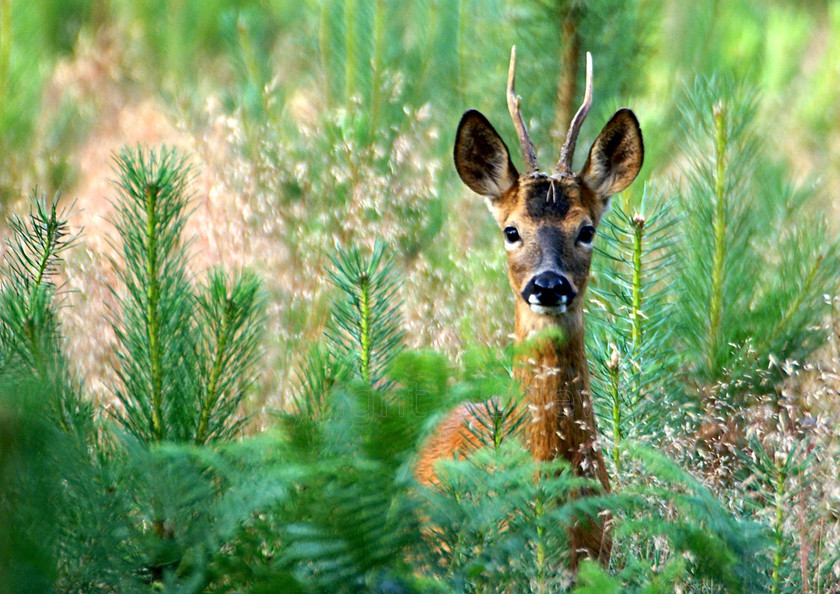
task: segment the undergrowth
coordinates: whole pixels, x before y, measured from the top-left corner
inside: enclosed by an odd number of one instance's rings
[[[210,272],[206,284],[195,283],[183,262],[189,246],[179,237],[189,206],[189,167],[173,150],[131,149],[117,155],[116,239],[122,308],[113,312],[118,338],[118,395],[124,407],[114,416],[100,415],[85,401],[84,384],[74,377],[56,316],[61,292],[52,282],[62,254],[72,244],[62,212],[38,197],[29,219],[13,219],[9,266],[3,271],[3,480],[0,508],[4,521],[3,574],[11,591],[54,588],[64,591],[140,589],[290,591],[674,591],[785,591],[830,585],[836,566],[836,527],[823,505],[832,497],[819,482],[830,473],[830,441],[820,438],[792,393],[797,375],[791,367],[777,370],[790,379],[774,401],[780,416],[750,423],[723,482],[711,489],[685,469],[705,472],[688,451],[664,444],[673,461],[656,449],[676,431],[673,421],[663,419],[683,389],[678,376],[706,377],[677,353],[657,360],[656,345],[674,340],[665,319],[644,313],[655,306],[676,307],[663,275],[688,274],[672,254],[674,229],[692,215],[673,214],[673,204],[652,196],[633,217],[619,209],[606,233],[603,256],[613,255],[613,275],[599,281],[591,316],[615,316],[616,323],[593,324],[599,383],[617,483],[613,493],[599,494],[560,461],[537,464],[503,423],[497,423],[498,437],[467,460],[442,460],[439,485],[421,489],[413,479],[414,455],[440,415],[457,402],[483,399],[488,386],[502,392],[514,389],[506,364],[479,355],[459,370],[434,353],[404,347],[397,289],[401,281],[381,242],[371,250],[339,249],[329,270],[335,292],[326,333],[300,368],[295,407],[277,413],[273,430],[242,440],[239,405],[254,374],[260,327],[259,283],[251,275]],[[569,528],[606,508],[613,516],[614,555],[608,568],[584,562],[575,581],[568,565]],[[756,412],[775,391],[758,394],[748,381],[733,406],[749,398]],[[674,400],[646,401],[654,393]]]
[[[627,58],[658,39],[641,26],[643,3],[629,3],[612,19],[603,6],[491,3],[471,28],[471,3],[414,3],[405,12],[382,2],[321,3],[316,12],[281,2],[262,7],[184,2],[172,13],[164,2],[135,7],[113,1],[99,18],[138,22],[126,38],[142,73],[164,63],[168,74],[152,78],[166,96],[220,63],[230,90],[214,114],[228,143],[221,172],[225,192],[243,197],[248,226],[265,226],[274,243],[261,277],[249,270],[195,272],[184,227],[195,206],[187,157],[170,149],[125,149],[117,155],[111,262],[118,279],[108,320],[118,340],[106,357],[114,372],[109,406],[97,406],[61,325],[66,293],[59,280],[62,258],[75,251],[66,211],[36,191],[28,217],[10,217],[0,293],[0,573],[4,591],[92,591],[655,592],[830,592],[840,581],[838,481],[840,250],[825,218],[820,185],[796,185],[760,119],[763,102],[747,85],[723,76],[698,77],[676,102],[680,127],[662,106],[648,109],[673,131],[653,146],[645,189],[619,197],[600,228],[587,311],[587,335],[596,411],[615,491],[600,494],[561,463],[536,464],[504,429],[505,405],[487,412],[495,437],[468,460],[442,460],[439,486],[422,489],[412,477],[417,450],[447,410],[460,403],[514,392],[507,339],[510,298],[501,274],[503,251],[478,204],[463,205],[443,160],[451,139],[439,126],[465,103],[494,92],[511,23],[531,32],[533,46],[566,47],[542,22],[575,21],[574,36],[598,46],[608,65],[607,103],[625,97],[647,65]],[[45,33],[26,37],[30,14],[18,4],[0,14],[1,201],[32,174],[17,166],[29,155],[42,76],[22,79],[34,54],[11,48],[36,46]],[[584,561],[575,580],[569,568],[568,528],[604,510],[614,518],[612,560],[606,568]],[[537,121],[561,120],[556,80],[535,74],[557,67],[550,51],[531,64]],[[252,394],[270,390],[279,407],[264,423],[268,429],[245,435]],[[92,4],[81,2],[49,46],[54,61],[88,20]],[[297,26],[310,55],[298,62],[268,58],[294,44],[271,33]],[[649,86],[707,59],[680,49],[669,66],[650,72]],[[632,24],[634,33],[611,45],[603,40]],[[278,303],[280,322],[266,316],[267,303]],[[261,387],[265,370],[284,379]],[[59,159],[49,188],[64,180]],[[535,127],[535,138],[552,137],[551,127]],[[670,181],[657,179],[662,163],[669,164]],[[703,3],[698,15],[728,9]],[[190,124],[196,107],[179,103]],[[266,364],[265,349],[282,351]]]

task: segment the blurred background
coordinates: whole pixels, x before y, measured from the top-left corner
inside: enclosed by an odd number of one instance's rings
[[[628,211],[641,203],[646,186],[671,198],[679,194],[680,170],[693,158],[687,148],[685,107],[696,81],[720,78],[751,96],[761,157],[750,175],[783,169],[788,184],[810,188],[809,212],[837,232],[840,183],[840,1],[706,0],[551,1],[221,0],[0,0],[0,210],[4,215],[23,208],[25,196],[35,187],[74,206],[71,224],[83,239],[66,257],[64,325],[73,358],[91,394],[108,408],[112,403],[113,335],[108,319],[115,277],[110,264],[112,153],[124,144],[172,145],[188,151],[194,170],[194,213],[189,226],[195,274],[218,262],[232,268],[252,267],[265,279],[270,304],[265,377],[246,405],[260,427],[266,407],[285,407],[304,345],[321,335],[331,291],[323,270],[336,246],[371,246],[377,237],[386,240],[402,274],[405,327],[409,346],[440,349],[455,363],[473,346],[504,347],[512,329],[512,296],[505,280],[502,241],[481,200],[460,185],[451,162],[451,145],[460,114],[470,107],[484,112],[514,148],[517,143],[503,97],[510,47],[518,45],[518,93],[543,169],[555,162],[572,112],[580,102],[584,52],[594,57],[594,106],[582,132],[575,164],[579,168],[591,142],[616,108],[629,105],[640,118],[647,151],[641,177],[616,203]]]

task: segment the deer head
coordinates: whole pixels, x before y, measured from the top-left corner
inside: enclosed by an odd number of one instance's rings
[[[488,199],[489,207],[503,232],[511,287],[517,296],[517,311],[529,316],[559,318],[571,310],[579,311],[587,282],[596,229],[609,204],[610,197],[628,186],[636,177],[642,165],[644,151],[641,131],[635,115],[628,108],[617,111],[605,126],[591,147],[587,161],[578,173],[571,172],[571,161],[580,127],[591,105],[592,71],[591,56],[587,53],[587,82],[584,102],[573,119],[557,166],[551,175],[539,171],[534,150],[520,112],[519,98],[514,94],[515,46],[511,53],[507,92],[508,106],[515,125],[527,171],[520,175],[512,162],[507,146],[487,119],[477,110],[466,111],[458,127],[454,151],[454,161],[460,177],[469,188]]]

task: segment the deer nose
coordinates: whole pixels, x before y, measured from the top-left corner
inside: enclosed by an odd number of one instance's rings
[[[577,294],[569,281],[565,276],[552,272],[544,272],[534,277],[523,292],[523,296],[529,304],[546,307],[568,306]]]

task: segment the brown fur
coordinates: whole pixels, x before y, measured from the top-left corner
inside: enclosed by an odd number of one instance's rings
[[[469,403],[464,403],[453,409],[439,425],[424,445],[423,451],[415,467],[415,476],[421,484],[429,485],[438,483],[434,465],[440,458],[450,458],[455,454],[462,457],[472,452],[476,448],[475,439],[471,437],[481,431],[482,424],[479,419],[481,404]]]
[[[596,227],[607,208],[609,197],[633,182],[643,162],[643,143],[637,120],[630,110],[621,109],[608,122],[592,146],[586,164],[578,174],[563,173],[553,176],[533,172],[520,176],[512,164],[507,147],[486,118],[476,111],[465,112],[458,129],[454,153],[456,167],[463,181],[473,190],[488,198],[491,211],[501,229],[515,227],[521,239],[508,248],[508,278],[515,297],[515,340],[525,346],[517,361],[515,375],[525,394],[522,406],[527,408],[530,418],[525,427],[525,443],[536,460],[549,460],[561,457],[568,460],[577,475],[596,479],[606,492],[611,488],[603,455],[598,445],[585,348],[582,304],[588,278],[593,245],[578,239],[584,226]],[[416,468],[417,479],[426,485],[436,482],[434,463],[441,458],[468,454],[475,447],[467,435],[483,429],[476,417],[479,405],[461,405],[450,413],[422,448]],[[563,313],[536,313],[522,293],[536,275],[546,271],[562,275],[577,294]],[[580,554],[608,563],[611,547],[606,516],[595,522],[572,529],[572,565],[575,569]]]

